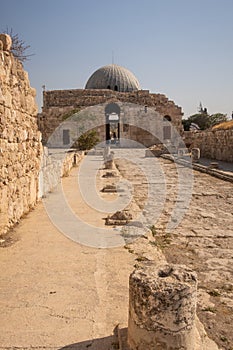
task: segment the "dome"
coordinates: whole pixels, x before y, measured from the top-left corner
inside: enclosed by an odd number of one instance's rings
[[[85,89],[109,89],[122,92],[128,92],[132,91],[139,90],[139,83],[135,76],[130,71],[125,68],[115,64],[111,64],[100,68],[94,72],[88,80],[86,84]]]

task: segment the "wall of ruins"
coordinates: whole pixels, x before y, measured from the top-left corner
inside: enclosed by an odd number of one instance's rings
[[[170,142],[177,147],[181,139],[180,136],[172,126],[170,122],[166,120],[156,111],[152,108],[148,108],[146,112],[145,111],[144,106],[127,102],[123,103],[118,101],[117,105],[119,109],[119,115],[120,143],[121,147],[135,147],[150,146],[156,143],[162,143],[168,140],[164,140],[164,128],[169,127],[171,131]],[[105,123],[108,116],[106,109],[107,104],[99,104],[84,109],[64,120],[59,125],[49,138],[46,144],[49,147],[64,148],[68,149],[73,147],[79,136],[88,130],[94,129],[97,130],[99,138],[102,143],[102,147],[105,143],[106,137]],[[64,135],[68,133],[67,144],[65,141]],[[135,141],[133,144],[131,140]]]
[[[43,156],[41,162],[39,176],[39,188],[38,197],[42,198],[55,189],[55,187],[59,184],[61,177],[68,176],[73,166],[78,166],[83,157],[83,152],[71,152],[67,153],[61,151],[63,150],[57,149],[50,150],[46,147],[43,147]]]
[[[110,90],[95,90],[75,89],[73,90],[66,90],[44,91],[43,96],[43,110],[38,117],[38,124],[42,134],[43,143],[46,143],[49,137],[60,124],[73,113],[94,105],[113,102],[119,102],[136,104],[142,106],[144,111],[145,106],[153,108],[157,112],[163,117],[167,115],[170,116],[172,124],[175,126],[178,132],[182,132],[182,112],[181,107],[176,106],[174,102],[169,100],[164,94],[153,94],[146,90],[141,90],[133,92],[124,93]]]
[[[0,234],[5,233],[7,229],[17,223],[22,215],[28,212],[35,204],[37,200],[38,190],[38,177],[42,150],[41,141],[41,135],[38,130],[37,121],[37,107],[35,101],[36,92],[30,85],[27,72],[25,72],[20,62],[14,58],[10,52],[11,42],[11,37],[4,35],[0,35]]]
[[[211,131],[191,132],[184,132],[185,142],[187,145],[191,145],[191,148],[196,147],[200,148],[201,157],[204,157],[212,159],[230,162],[233,162],[233,128],[228,130],[215,130]]]
[[[21,63],[13,57],[10,52],[11,44],[11,38],[7,35],[0,34],[0,234],[6,233],[8,229],[18,222],[22,216],[35,206],[37,200],[53,190],[60,180],[60,177],[68,175],[73,165],[78,165],[82,157],[82,152],[62,153],[58,150],[50,151],[41,145],[41,134],[38,129],[37,120],[37,106],[35,100],[36,93],[35,89],[31,88],[27,72],[25,72]]]

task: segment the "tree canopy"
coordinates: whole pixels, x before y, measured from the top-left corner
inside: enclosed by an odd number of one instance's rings
[[[227,117],[226,114],[221,113],[217,113],[210,115],[206,112],[202,111],[198,113],[190,116],[189,118],[182,120],[182,123],[185,131],[191,130],[190,129],[190,127],[192,123],[195,123],[200,129],[201,130],[205,130],[223,122],[227,121]]]

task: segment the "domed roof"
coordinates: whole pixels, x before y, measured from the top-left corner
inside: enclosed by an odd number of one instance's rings
[[[88,80],[86,84],[85,89],[109,89],[122,92],[128,92],[132,91],[139,90],[139,83],[135,76],[130,71],[123,67],[115,64],[111,64],[100,68],[94,72]]]

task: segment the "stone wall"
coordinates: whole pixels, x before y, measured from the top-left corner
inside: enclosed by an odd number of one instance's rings
[[[21,63],[13,57],[9,50],[11,46],[11,37],[1,34],[0,37],[0,234],[4,233],[12,226],[19,221],[23,214],[27,213],[36,203],[38,194],[38,179],[41,155],[42,154],[41,137],[37,124],[37,107],[35,101],[36,92],[30,86],[28,75],[24,70]]]
[[[62,150],[57,149],[51,150],[44,146],[39,176],[39,198],[45,197],[49,193],[59,184],[61,177],[68,176],[72,167],[77,166],[83,157],[83,152],[69,152],[67,153]]]
[[[43,143],[46,143],[49,137],[58,126],[70,115],[88,107],[106,103],[119,102],[136,104],[146,108],[148,107],[152,108],[163,117],[168,115],[171,119],[172,124],[177,128],[178,132],[182,132],[183,128],[181,122],[183,114],[181,108],[176,105],[163,94],[153,94],[146,90],[142,90],[131,92],[120,92],[109,90],[102,90],[94,89],[96,90],[75,89],[73,90],[66,90],[44,91],[43,96],[43,111],[38,117],[38,124],[42,134]]]
[[[211,131],[191,132],[184,132],[185,142],[187,145],[191,145],[191,148],[196,147],[200,148],[201,156],[202,157],[224,161],[233,162],[233,129],[226,130],[215,130]]]
[[[119,119],[118,130],[119,139],[117,145],[123,147],[149,147],[157,143],[164,143],[167,141],[164,137],[164,128],[170,128],[170,137],[169,141],[176,146],[181,142],[180,133],[173,127],[171,122],[161,116],[160,113],[151,108],[148,107],[145,113],[144,106],[127,102],[123,103],[118,101],[116,105],[120,110],[118,115]],[[88,130],[95,129],[97,132],[100,143],[97,147],[103,147],[105,144],[107,133],[106,131],[108,122],[108,115],[105,109],[110,105],[107,103],[105,104],[100,104],[88,107],[77,113],[71,115],[62,121],[49,138],[46,144],[49,148],[72,148],[75,143],[82,134]],[[68,135],[68,141],[66,144],[64,135]]]

